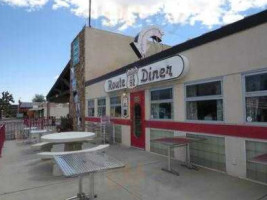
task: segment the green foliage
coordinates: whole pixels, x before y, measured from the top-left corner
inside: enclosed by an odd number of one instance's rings
[[[74,130],[73,129],[72,119],[68,117],[61,117],[61,123],[59,127],[57,128],[59,132],[70,131]]]
[[[9,115],[10,113],[11,107],[11,103],[14,103],[14,99],[12,94],[11,94],[7,91],[5,91],[0,94],[2,94],[0,100],[0,118],[2,118],[2,112],[4,116]]]
[[[44,95],[40,94],[35,94],[34,99],[33,97],[32,102],[45,102],[45,98]]]

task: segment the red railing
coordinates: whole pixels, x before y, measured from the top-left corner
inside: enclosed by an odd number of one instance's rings
[[[26,125],[28,127],[39,127],[37,128],[42,129],[47,126],[55,126],[55,121],[56,123],[55,119],[48,118],[50,119],[43,118],[39,118],[37,119],[24,119],[24,125]]]
[[[3,145],[4,145],[5,137],[5,125],[0,125],[0,157],[1,157]]]

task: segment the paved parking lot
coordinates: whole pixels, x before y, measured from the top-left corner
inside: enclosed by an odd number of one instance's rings
[[[119,169],[96,175],[96,191],[99,200],[108,200],[112,199],[117,200],[172,200],[176,199],[183,200],[261,200],[267,200],[267,186],[229,176],[225,174],[200,168],[198,171],[193,170],[189,170],[179,165],[177,162],[172,163],[180,173],[179,177],[162,171],[161,168],[166,165],[166,158],[161,156],[139,150],[118,145],[113,145],[106,153],[126,163],[126,168]],[[75,195],[78,189],[78,179],[74,178],[56,177],[52,176],[52,166],[50,161],[42,161],[36,156],[35,152],[31,150],[29,146],[15,141],[7,141],[3,150],[3,156],[0,160],[0,200],[62,200]],[[85,179],[85,191],[87,185]]]

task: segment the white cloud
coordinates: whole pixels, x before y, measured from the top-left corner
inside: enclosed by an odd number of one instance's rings
[[[244,18],[245,17],[239,14],[237,14],[233,12],[229,12],[225,14],[222,19],[223,23],[226,24],[232,23],[236,21],[240,20]]]
[[[55,0],[53,6],[51,7],[55,10],[59,8],[65,8],[63,7],[67,8],[71,6],[65,1],[63,0]]]
[[[236,12],[240,12],[245,11],[251,8],[262,8],[267,5],[267,0],[229,0],[230,8],[231,6],[231,11]]]
[[[59,78],[59,75],[57,75],[53,78],[56,80]]]
[[[12,6],[24,7],[30,9],[39,8],[45,5],[49,0],[0,0],[1,1],[8,4]]]
[[[164,16],[164,21],[161,23],[178,24],[188,24],[193,25],[198,22],[205,26],[210,27],[230,23],[243,18],[244,16],[242,12],[252,8],[265,8],[267,5],[267,0],[190,0],[124,0],[92,0],[92,18],[96,19],[101,18],[102,25],[109,26],[119,26],[119,30],[124,30],[131,26],[135,26],[138,18],[145,21],[157,14]],[[44,5],[49,1],[53,4],[52,9],[58,9],[63,7],[69,9],[74,15],[82,17],[88,17],[88,4],[89,0],[0,0],[11,5],[29,8],[40,7]]]

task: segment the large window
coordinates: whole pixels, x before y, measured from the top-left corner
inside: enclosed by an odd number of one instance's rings
[[[246,157],[247,161],[246,165],[247,169],[247,176],[248,178],[267,183],[267,169],[266,165],[258,163],[254,161],[253,162],[253,158],[264,154],[267,152],[267,143],[262,142],[250,141],[246,141]]]
[[[224,137],[218,137],[199,135],[189,134],[185,134],[188,136],[187,137],[199,139],[201,140],[193,142],[190,145],[190,156],[191,162],[200,165],[210,168],[217,169],[222,171],[226,171],[226,167],[225,146],[225,141]]]
[[[167,88],[169,89],[163,89],[151,91],[151,118],[154,119],[172,119],[173,117],[173,95],[172,88]]]
[[[98,115],[99,117],[107,115],[106,114],[106,99],[104,98],[99,99],[97,100],[98,106]]]
[[[202,83],[198,84],[194,84],[186,85],[186,109],[187,119],[190,120],[195,120],[218,121],[223,121],[223,108],[222,85],[222,81],[214,81],[210,82]]]
[[[121,117],[121,97],[117,96],[119,97],[111,97],[110,100],[110,116],[113,117]]]
[[[95,111],[94,100],[95,99],[90,99],[92,100],[88,100],[88,116],[94,116]]]
[[[245,96],[246,116],[246,121],[249,122],[267,122],[267,72],[263,73],[250,75],[246,75],[245,78]]]

